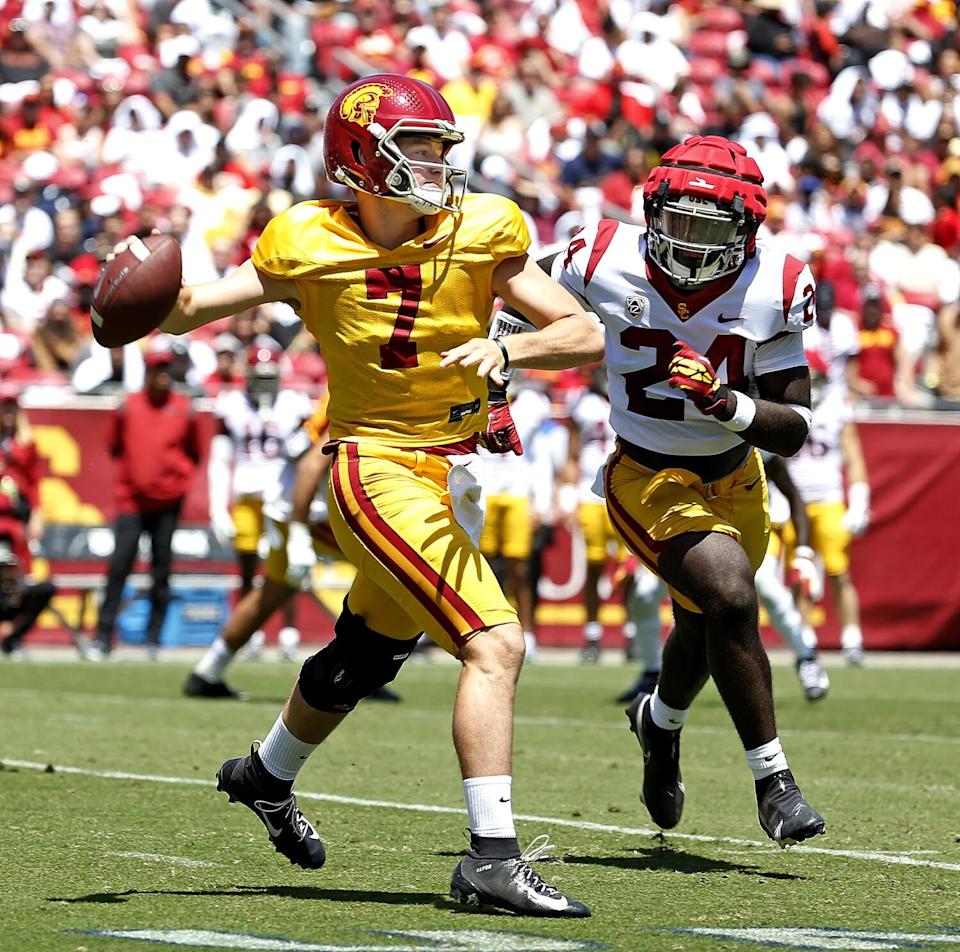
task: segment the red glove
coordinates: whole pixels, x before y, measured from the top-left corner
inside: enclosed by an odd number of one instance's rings
[[[488,403],[488,422],[485,431],[479,434],[479,443],[489,452],[495,454],[504,454],[512,451],[515,455],[522,455],[523,451],[522,443],[511,415],[508,402],[503,399]]]
[[[727,418],[726,410],[728,399],[728,387],[720,381],[709,360],[695,351],[686,344],[679,341],[674,345],[676,352],[669,364],[669,386],[682,390],[685,396],[692,400],[701,413]]]

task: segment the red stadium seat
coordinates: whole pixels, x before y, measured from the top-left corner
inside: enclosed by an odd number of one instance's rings
[[[701,57],[725,60],[728,50],[728,33],[719,31],[702,29],[696,31],[691,35],[687,50],[690,59],[694,60]]]
[[[744,29],[744,21],[739,11],[725,6],[715,6],[702,10],[699,14],[697,19],[702,28],[708,30],[728,32]]]
[[[830,84],[830,75],[828,69],[821,63],[811,60],[792,59],[784,61],[781,65],[781,76],[783,85],[788,87],[795,73],[803,73],[809,77],[814,88],[828,88]]]
[[[776,87],[778,84],[778,75],[776,67],[767,60],[759,59],[753,59],[750,63],[747,73],[749,79],[761,82],[768,87]]]
[[[727,67],[725,62],[714,58],[698,57],[691,61],[689,79],[698,86],[705,85],[709,86],[726,73]]]

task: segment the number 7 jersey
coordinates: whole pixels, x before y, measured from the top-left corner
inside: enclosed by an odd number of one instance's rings
[[[486,380],[477,378],[475,368],[439,368],[440,354],[475,337],[485,337],[495,297],[492,287],[493,272],[500,261],[525,253],[531,240],[519,209],[513,202],[497,195],[465,195],[460,216],[434,215],[429,229],[394,249],[378,247],[363,234],[345,202],[301,202],[271,220],[257,242],[251,259],[260,273],[295,283],[302,322],[318,341],[328,368],[330,439],[367,439],[397,447],[433,446],[460,442],[486,426]]]
[[[553,264],[553,277],[585,303],[604,322],[611,425],[620,437],[651,452],[676,456],[710,456],[726,452],[742,442],[740,436],[704,414],[668,384],[668,366],[676,343],[681,340],[709,359],[721,380],[737,391],[748,392],[757,376],[805,365],[801,331],[814,323],[814,280],[808,267],[796,258],[758,244],[756,254],[737,272],[693,292],[679,293],[655,265],[647,262],[644,230],[638,226],[602,219],[598,224],[575,234],[566,252],[558,255]]]

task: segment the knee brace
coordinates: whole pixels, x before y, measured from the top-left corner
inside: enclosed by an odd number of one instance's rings
[[[345,599],[342,613],[335,624],[335,637],[330,643],[304,663],[298,681],[299,690],[306,703],[318,710],[331,713],[349,713],[359,701],[395,678],[420,636],[405,640],[393,639],[372,630],[365,625],[362,618],[348,610]]]

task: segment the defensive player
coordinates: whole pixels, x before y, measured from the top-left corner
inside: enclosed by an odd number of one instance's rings
[[[287,703],[261,746],[221,766],[218,787],[250,808],[265,824],[275,847],[293,862],[312,869],[322,866],[326,853],[317,831],[298,808],[291,786],[304,761],[365,695],[394,678],[422,630],[463,664],[452,721],[471,830],[471,849],[456,867],[450,891],[460,901],[498,905],[526,915],[587,916],[590,909],[545,883],[520,852],[511,815],[512,702],[524,652],[523,633],[486,560],[457,518],[475,504],[478,487],[462,460],[486,425],[487,377],[511,366],[561,368],[597,361],[603,352],[603,334],[575,300],[542,272],[526,253],[530,240],[518,207],[497,195],[465,194],[466,171],[447,165],[448,149],[463,139],[447,103],[430,86],[404,76],[379,73],[351,84],[332,102],[323,142],[328,177],[353,189],[357,201],[299,203],[269,222],[249,260],[219,282],[185,287],[163,327],[179,334],[247,307],[278,300],[290,302],[319,342],[329,367],[331,455],[330,518],[338,544],[359,570],[330,644],[307,661]],[[485,335],[496,294],[542,329],[497,342]]]
[[[214,408],[220,431],[212,439],[208,464],[209,503],[211,527],[221,545],[232,544],[237,555],[241,578],[239,593],[241,603],[251,592],[259,560],[259,549],[265,526],[263,508],[265,498],[277,495],[287,456],[285,446],[313,411],[311,401],[305,393],[289,388],[281,388],[281,352],[275,340],[260,334],[246,349],[245,389],[223,390],[218,397]],[[262,649],[265,637],[262,631],[256,631],[251,644],[256,655]],[[289,640],[292,618],[288,617],[284,636]]]
[[[813,388],[813,418],[809,438],[798,454],[787,462],[790,475],[802,497],[810,523],[810,544],[821,560],[841,625],[841,646],[847,663],[856,666],[863,663],[863,644],[858,595],[850,574],[849,546],[852,539],[867,530],[870,514],[870,489],[864,456],[845,389],[832,384],[829,366],[818,351],[808,350]],[[800,607],[808,626],[812,608],[809,597],[800,597]],[[816,636],[810,625],[806,637],[816,643]],[[846,476],[846,502],[844,496],[844,472]]]
[[[673,600],[675,628],[665,643],[659,685],[652,695],[639,696],[626,713],[644,751],[643,798],[654,822],[666,829],[678,824],[685,796],[679,769],[679,734],[694,698],[711,675],[737,728],[754,780],[761,827],[781,846],[825,832],[824,820],[802,797],[777,736],[769,663],[759,638],[755,575],[767,546],[766,483],[756,446],[786,456],[798,451],[810,428],[809,381],[800,331],[814,323],[814,282],[808,267],[788,255],[756,246],[756,232],[765,215],[766,197],[759,168],[740,145],[718,136],[694,137],[668,151],[643,186],[647,230],[607,219],[575,236],[559,265],[560,281],[588,304],[604,323],[612,425],[619,441],[605,472],[606,501],[613,523],[634,553],[667,583]]]

